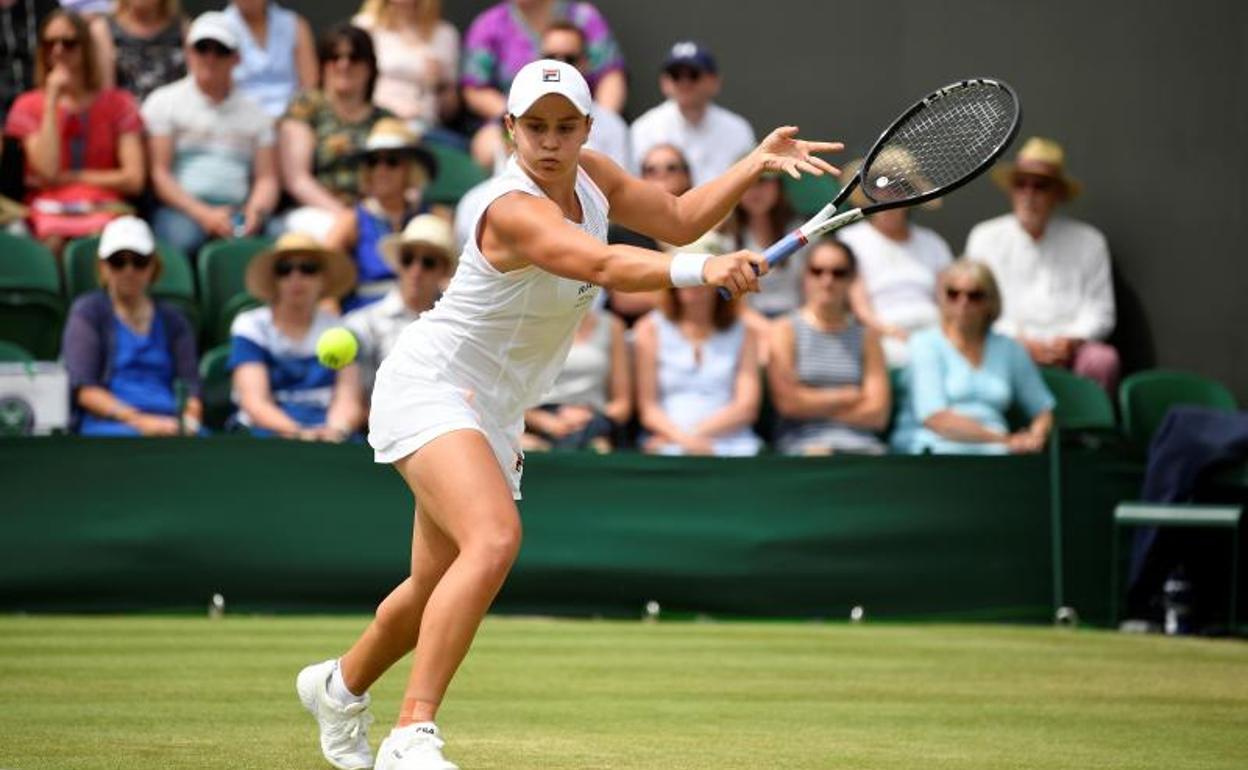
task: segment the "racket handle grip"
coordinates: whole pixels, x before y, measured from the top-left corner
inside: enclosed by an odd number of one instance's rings
[[[800,230],[795,230],[764,251],[763,255],[769,266],[774,265],[786,259],[807,244],[807,240]],[[731,298],[730,292],[722,286],[719,290],[720,296],[726,300]],[[759,272],[757,266],[754,266],[755,272]]]

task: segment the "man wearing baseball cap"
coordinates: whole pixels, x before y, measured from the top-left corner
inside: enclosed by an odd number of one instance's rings
[[[722,85],[716,60],[710,50],[696,41],[684,40],[673,44],[665,58],[659,80],[666,101],[641,115],[631,126],[631,155],[635,166],[650,148],[658,144],[670,144],[679,148],[688,160],[695,185],[701,184],[719,175],[754,148],[756,141],[753,129],[743,117],[714,103]]]
[[[239,34],[223,12],[209,11],[196,18],[187,33],[186,56],[189,74],[180,80],[155,90],[144,102],[141,113],[148,131],[153,185],[161,205],[153,215],[153,226],[158,237],[180,248],[184,253],[193,254],[209,239],[258,234],[278,201],[274,127],[271,119],[259,105],[234,88],[233,71],[239,60]]]
[[[1001,290],[1003,308],[996,329],[1021,341],[1038,365],[1063,367],[1097,382],[1113,396],[1116,392],[1120,368],[1118,351],[1104,341],[1114,329],[1116,315],[1109,253],[1105,237],[1092,225],[1055,214],[1058,207],[1080,195],[1083,185],[1066,171],[1064,148],[1054,140],[1034,136],[1025,142],[1013,163],[999,163],[992,173],[993,181],[1010,196],[1013,212],[976,225],[970,232],[964,253],[970,258],[986,263],[992,270]]]

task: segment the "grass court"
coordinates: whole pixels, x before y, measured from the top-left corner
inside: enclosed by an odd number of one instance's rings
[[[714,622],[657,623],[488,618],[440,716],[451,758],[467,770],[542,768],[720,769],[725,768],[1048,768],[1215,769],[1248,767],[1248,644],[1226,641],[1148,637],[1034,627]],[[365,617],[7,617],[0,618],[0,767],[10,770],[229,768],[263,770],[328,768],[318,753],[314,725],[293,694],[293,676],[303,664],[327,657],[351,641]],[[407,665],[405,661],[374,688],[374,747],[395,717]]]

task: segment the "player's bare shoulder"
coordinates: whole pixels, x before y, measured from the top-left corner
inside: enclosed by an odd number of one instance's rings
[[[524,254],[524,245],[545,227],[558,226],[562,221],[562,214],[554,201],[520,190],[513,190],[500,196],[491,203],[482,215],[480,227],[480,242],[482,254],[493,267],[501,272],[506,272],[527,266],[530,262]]]
[[[628,178],[628,173],[605,154],[586,148],[582,148],[579,154],[579,164],[603,193],[610,198],[617,187]]]

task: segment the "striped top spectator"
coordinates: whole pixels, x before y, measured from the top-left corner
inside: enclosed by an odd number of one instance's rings
[[[803,386],[814,388],[829,388],[861,385],[863,381],[863,350],[865,327],[851,319],[843,330],[827,332],[817,329],[805,320],[799,310],[789,315],[794,330],[795,362],[798,379]],[[777,445],[784,454],[805,454],[808,447],[831,447],[838,451],[865,453],[882,453],[885,447],[872,432],[833,420],[801,420],[785,419],[780,423]]]

